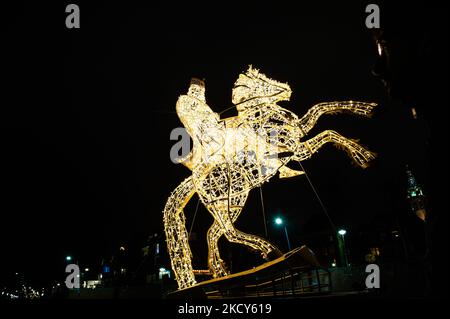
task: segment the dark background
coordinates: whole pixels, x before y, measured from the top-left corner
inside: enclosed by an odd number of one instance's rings
[[[446,167],[447,125],[436,124],[433,113],[437,113],[439,119],[447,120],[446,85],[435,77],[417,80],[429,97],[424,117],[414,120],[407,105],[389,98],[384,86],[371,72],[377,61],[377,49],[371,33],[365,26],[365,3],[319,3],[315,5],[255,4],[255,11],[238,4],[213,5],[162,3],[98,2],[76,1],[81,10],[81,29],[65,29],[65,2],[58,5],[19,3],[2,8],[2,78],[0,127],[1,169],[0,271],[4,278],[17,271],[25,273],[31,281],[44,283],[63,271],[64,255],[71,254],[82,263],[95,263],[121,244],[136,250],[149,234],[162,232],[162,210],[169,193],[190,173],[187,169],[170,161],[169,151],[174,142],[169,140],[170,130],[181,125],[174,111],[177,96],[186,92],[191,77],[206,78],[207,102],[218,113],[231,105],[231,87],[239,74],[251,64],[273,79],[289,83],[293,91],[292,100],[282,105],[300,115],[317,102],[352,99],[379,103],[377,115],[371,120],[345,115],[323,116],[309,136],[313,136],[325,129],[334,129],[345,136],[358,139],[379,156],[371,168],[364,170],[353,166],[345,153],[329,145],[303,164],[335,224],[349,229],[349,234],[372,221],[378,214],[392,214],[406,207],[406,188],[405,165],[409,164],[435,207],[447,195],[443,189],[433,191],[433,178],[438,176],[444,185],[448,180]],[[275,177],[263,187],[265,209],[270,222],[277,213],[286,217],[294,246],[309,242],[301,235],[311,229],[330,229],[324,214],[305,177],[281,180]],[[258,190],[254,190],[237,225],[242,230],[257,234],[264,234]],[[431,76],[447,72],[446,54],[439,47],[432,47],[435,59]],[[212,219],[201,207],[195,228],[201,235]],[[285,244],[277,229],[269,225],[269,233],[283,249]],[[440,23],[438,8],[427,7],[430,22]],[[403,17],[400,21],[410,21],[416,30],[421,28],[424,21]],[[195,196],[185,213],[190,221],[197,201]],[[440,26],[434,26],[439,41],[447,43]],[[434,143],[436,152],[430,152],[429,137],[435,137]],[[407,32],[414,43],[414,31]],[[235,115],[233,110],[223,115]]]

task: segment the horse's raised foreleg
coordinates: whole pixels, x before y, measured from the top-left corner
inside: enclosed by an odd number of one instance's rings
[[[302,161],[308,159],[315,153],[325,144],[331,142],[336,146],[346,151],[356,164],[364,168],[368,167],[368,162],[375,158],[375,154],[367,150],[355,141],[344,137],[336,132],[331,130],[327,130],[306,141],[301,143],[295,153],[293,160]]]
[[[369,117],[372,115],[374,107],[378,104],[374,103],[370,103],[354,101],[340,101],[336,102],[326,102],[317,104],[310,108],[306,114],[301,118],[299,120],[299,124],[302,131],[303,135],[306,135],[315,125],[321,115],[328,113],[333,113],[350,112],[359,115]]]

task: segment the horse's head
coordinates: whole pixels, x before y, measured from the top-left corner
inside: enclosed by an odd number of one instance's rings
[[[238,110],[243,110],[251,106],[263,103],[275,103],[279,101],[288,101],[292,92],[288,84],[283,83],[270,79],[256,69],[255,69],[250,66],[246,73],[240,75],[233,88],[232,93],[232,101]]]

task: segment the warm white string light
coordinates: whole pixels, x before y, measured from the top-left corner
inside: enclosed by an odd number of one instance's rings
[[[245,245],[259,252],[266,259],[280,254],[279,250],[264,238],[242,232],[235,228],[234,223],[243,209],[250,190],[267,181],[278,172],[282,178],[295,176],[304,173],[284,166],[291,160],[300,161],[308,159],[326,143],[330,142],[345,150],[356,164],[364,168],[375,155],[353,140],[346,138],[334,131],[327,130],[303,142],[301,140],[314,126],[321,115],[346,111],[364,116],[370,117],[376,104],[372,103],[349,101],[320,103],[314,106],[301,118],[290,111],[279,106],[276,102],[289,100],[292,91],[288,85],[270,79],[250,66],[246,73],[240,75],[234,86],[232,93],[232,101],[238,111],[238,116],[223,119],[206,104],[204,82],[193,78],[187,95],[180,96],[175,110],[193,141],[193,151],[181,162],[192,171],[192,176],[183,181],[171,194],[164,209],[164,224],[167,240],[167,244],[173,270],[180,289],[196,284],[192,262],[192,255],[188,240],[183,209],[195,192],[214,218],[214,223],[207,232],[209,270],[213,277],[227,276],[228,271],[218,249],[218,240],[223,235],[231,242]]]

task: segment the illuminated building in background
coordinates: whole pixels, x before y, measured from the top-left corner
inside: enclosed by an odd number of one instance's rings
[[[416,215],[418,217],[424,222],[426,218],[426,198],[420,185],[418,184],[416,179],[411,170],[407,167],[406,173],[407,175],[407,197],[410,204],[412,210]]]

